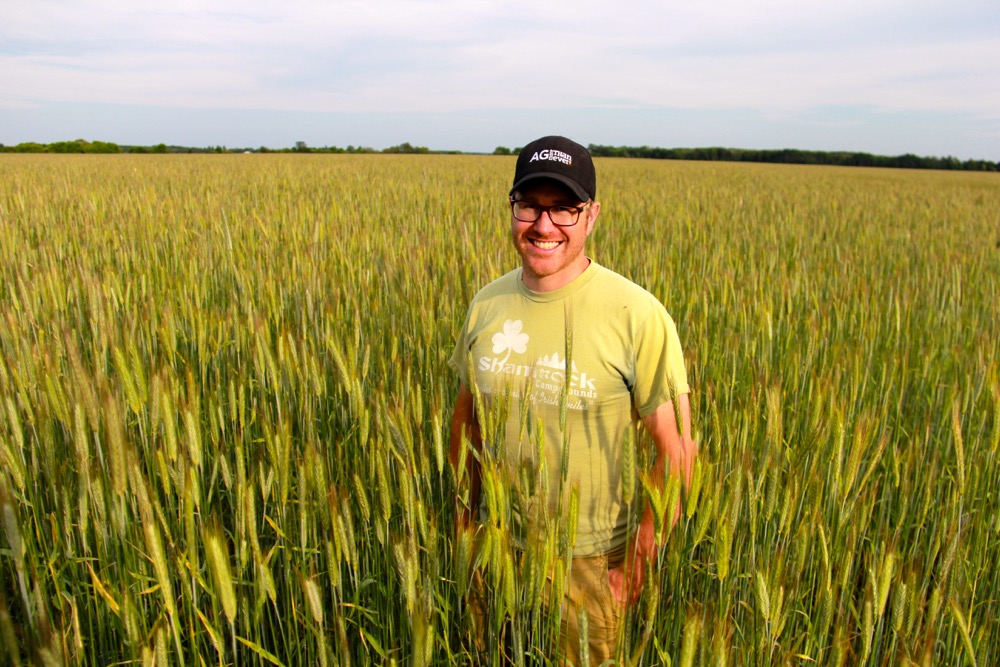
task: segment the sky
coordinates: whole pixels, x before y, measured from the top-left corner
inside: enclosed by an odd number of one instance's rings
[[[380,149],[405,142],[438,150],[491,153],[496,146],[516,147],[544,134],[562,134],[586,145],[836,150],[1000,161],[1000,1],[996,0],[439,0],[33,0],[0,2],[0,144],[98,139],[120,144],[247,147],[364,146]]]

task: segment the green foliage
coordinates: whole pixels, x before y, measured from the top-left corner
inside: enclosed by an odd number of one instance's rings
[[[48,152],[55,153],[84,153],[88,143],[81,139],[81,140],[50,143],[48,146]]]
[[[21,153],[42,153],[47,152],[47,147],[46,145],[34,142],[24,142],[16,145],[10,148],[10,152]]]
[[[111,142],[95,141],[85,147],[85,152],[99,154],[110,154],[121,153],[122,149],[116,144]]]
[[[12,152],[45,152],[63,154],[69,154],[73,153],[80,154],[86,153],[97,154],[120,153],[121,149],[117,144],[102,141],[88,142],[82,138],[72,141],[55,142],[47,145],[35,144],[21,144],[15,147]]]
[[[419,146],[413,146],[408,142],[403,142],[405,143],[387,148],[382,151],[384,153],[415,154],[425,154],[431,152],[427,147]]]

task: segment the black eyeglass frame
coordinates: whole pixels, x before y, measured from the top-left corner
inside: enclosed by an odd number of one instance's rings
[[[516,200],[510,196],[509,201],[513,217],[522,222],[534,223],[540,219],[543,212],[548,213],[550,219],[554,225],[561,227],[570,227],[578,224],[580,216],[584,210],[594,203],[593,200],[589,200],[581,206],[571,206],[562,204],[547,206],[535,203]],[[565,209],[569,211],[575,211],[576,215],[572,223],[562,224],[555,222],[551,214],[552,209]],[[525,204],[537,209],[538,214],[532,219],[525,219],[518,216],[515,210],[516,204]]]

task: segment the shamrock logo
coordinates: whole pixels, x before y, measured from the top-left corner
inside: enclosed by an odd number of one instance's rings
[[[521,320],[505,320],[503,327],[503,332],[494,334],[492,338],[494,354],[500,354],[506,351],[507,355],[504,359],[504,364],[509,357],[512,351],[521,354],[526,353],[529,336],[522,332],[523,324]]]

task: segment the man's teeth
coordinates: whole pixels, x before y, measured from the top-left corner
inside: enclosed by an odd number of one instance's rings
[[[559,245],[559,242],[553,241],[548,242],[537,240],[532,240],[533,245],[540,248],[545,250],[549,250],[553,249]]]

